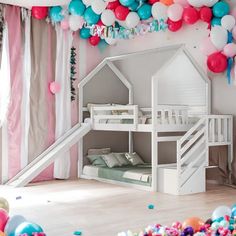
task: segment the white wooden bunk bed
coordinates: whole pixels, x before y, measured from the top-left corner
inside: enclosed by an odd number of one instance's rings
[[[233,153],[232,115],[211,115],[210,108],[211,103],[210,88],[210,81],[184,47],[178,46],[167,47],[114,57],[104,59],[101,63],[79,83],[79,123],[70,130],[6,184],[17,186],[24,186],[52,163],[58,154],[66,151],[77,142],[79,142],[78,149],[79,154],[78,173],[79,178],[91,179],[153,191],[157,191],[179,195],[206,191],[206,168],[209,168],[209,146],[228,145],[228,165],[230,172]],[[135,152],[133,134],[139,132],[151,134],[151,159],[149,165],[142,164],[134,168],[126,167],[111,168],[88,165],[85,156],[84,140],[87,134],[95,132],[128,132],[128,154]],[[170,59],[163,64],[164,59],[161,57],[159,64],[162,63],[148,79],[152,90],[147,93],[150,99],[150,106],[145,107],[135,103],[135,81],[130,82],[116,65],[117,61],[137,58],[144,55],[163,53],[169,54]],[[86,99],[86,86],[92,82],[96,81],[95,77],[105,66],[112,71],[128,92],[126,102],[120,103],[105,99],[106,104],[96,104],[97,100],[93,95],[94,104],[87,107],[88,103]],[[160,142],[175,142],[176,154],[174,163],[161,164],[158,150]],[[116,88],[110,94],[111,98],[120,96]],[[104,97],[104,93],[98,94],[100,98]],[[91,88],[97,87],[95,83]],[[180,71],[185,71],[184,76]]]
[[[231,168],[233,144],[232,143],[232,115],[209,115],[210,109],[210,81],[201,70],[185,48],[181,48],[167,63],[167,67],[171,61],[178,60],[178,55],[185,56],[189,61],[205,83],[206,100],[204,106],[194,106],[175,104],[158,104],[158,80],[162,75],[162,70],[166,70],[165,66],[154,75],[152,79],[152,104],[151,108],[139,108],[139,106],[133,104],[133,93],[134,89],[130,82],[125,77],[116,67],[113,63],[116,58],[107,58],[79,84],[79,98],[80,122],[90,123],[93,130],[99,131],[125,131],[129,132],[129,153],[133,153],[133,132],[150,132],[152,136],[152,151],[151,164],[149,168],[149,184],[128,183],[124,180],[116,180],[98,175],[99,169],[93,166],[83,164],[83,158],[80,159],[79,168],[79,174],[82,178],[98,180],[116,184],[132,186],[138,188],[154,191],[159,191],[178,195],[202,192],[206,191],[206,168],[213,168],[217,166],[209,166],[209,146],[215,146],[228,145],[228,158],[229,168]],[[104,65],[108,65],[126,87],[129,91],[129,100],[127,105],[112,105],[106,100],[107,104],[93,104],[88,110],[83,101],[83,90],[86,85]],[[172,142],[176,142],[176,162],[167,164],[159,164],[158,151],[158,143],[163,142]],[[81,139],[79,149],[80,157],[84,155],[83,150],[83,142]],[[84,112],[89,112],[89,118],[84,119]],[[132,168],[124,170],[123,175],[132,170]],[[121,170],[113,168],[113,172]],[[143,175],[136,175],[141,179]],[[131,56],[125,55],[124,58]],[[122,56],[117,59],[121,60]]]

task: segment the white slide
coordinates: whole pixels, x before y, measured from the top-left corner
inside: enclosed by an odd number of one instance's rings
[[[8,185],[16,187],[22,187],[26,185],[36,177],[51,164],[53,163],[58,156],[58,154],[61,154],[69,150],[69,148],[75,144],[84,136],[91,130],[91,124],[87,123],[81,123],[83,124],[78,124],[76,125],[63,135],[63,136],[56,140],[54,144],[52,145],[36,158],[16,175],[10,180],[5,184]]]

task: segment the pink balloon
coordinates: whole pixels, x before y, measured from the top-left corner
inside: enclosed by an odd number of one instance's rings
[[[186,0],[174,0],[174,4],[175,3],[182,5],[184,7],[188,7],[189,5],[188,1]]]
[[[236,44],[232,43],[230,43],[226,45],[223,50],[223,54],[228,57],[234,57],[236,54]]]
[[[51,82],[50,85],[50,91],[54,94],[58,93],[61,89],[61,87],[59,83],[55,82]]]
[[[63,19],[61,22],[61,27],[64,31],[65,30],[69,29],[69,23],[67,19]]]
[[[214,53],[218,51],[211,41],[209,36],[208,38],[207,38],[202,42],[200,46],[200,50],[201,50],[203,54],[207,56]]]

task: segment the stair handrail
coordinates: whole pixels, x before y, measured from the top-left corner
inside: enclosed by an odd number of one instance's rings
[[[188,140],[191,135],[196,131],[199,126],[201,126],[205,121],[206,123],[207,116],[203,116],[197,123],[193,125],[193,127],[186,132],[186,133],[177,141],[181,144],[187,140]]]

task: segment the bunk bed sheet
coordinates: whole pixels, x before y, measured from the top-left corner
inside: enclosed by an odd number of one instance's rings
[[[83,170],[83,174],[91,177],[95,177],[122,182],[141,185],[146,186],[151,186],[151,171],[152,169],[150,164],[146,164],[142,165],[134,166],[121,167],[111,168],[99,166],[88,165],[84,166]]]

